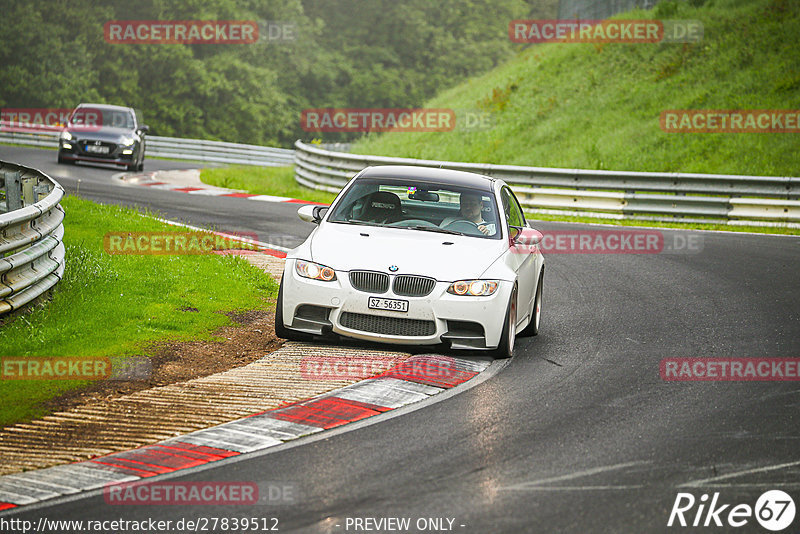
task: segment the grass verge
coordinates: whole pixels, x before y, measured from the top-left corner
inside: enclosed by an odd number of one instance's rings
[[[108,232],[186,232],[183,228],[167,225],[133,209],[102,205],[70,196],[62,202],[66,212],[65,226],[66,266],[64,278],[57,286],[49,303],[30,312],[6,319],[0,338],[0,355],[7,357],[81,357],[94,356],[115,357],[147,354],[148,346],[154,342],[168,340],[212,339],[209,332],[232,322],[223,312],[269,307],[266,301],[277,294],[277,285],[271,277],[238,257],[215,255],[110,255],[103,250],[103,236]],[[87,386],[89,382],[69,380],[1,380],[0,385],[0,427],[43,415],[42,403],[67,391]]]
[[[335,194],[309,189],[298,184],[294,177],[294,166],[278,167],[260,167],[240,165],[221,168],[208,168],[201,171],[201,181],[209,185],[242,190],[255,194],[260,194],[295,198],[315,202],[330,203],[335,198]]]

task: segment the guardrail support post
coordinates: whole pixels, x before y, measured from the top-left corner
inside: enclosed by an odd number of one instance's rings
[[[34,189],[34,184],[35,180],[31,179],[22,180],[22,197],[23,205],[30,205],[36,203],[36,195]]]
[[[21,172],[5,172],[6,206],[7,211],[10,212],[19,209],[23,207],[21,185]]]
[[[50,192],[50,188],[45,184],[40,184],[33,187],[33,197],[34,203],[38,202],[40,195],[46,196]]]

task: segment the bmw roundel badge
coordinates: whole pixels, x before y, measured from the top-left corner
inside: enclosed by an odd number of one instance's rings
[[[389,267],[389,271],[394,272],[398,271],[398,266],[394,265],[392,265]]]

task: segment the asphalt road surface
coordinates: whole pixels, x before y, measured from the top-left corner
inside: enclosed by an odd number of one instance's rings
[[[515,533],[520,532],[768,532],[751,516],[741,528],[730,526],[728,514],[735,505],[754,507],[759,496],[771,489],[786,491],[800,509],[800,382],[780,381],[698,382],[664,381],[660,374],[661,359],[684,357],[800,357],[800,238],[702,232],[702,249],[680,254],[548,254],[541,335],[518,340],[517,354],[496,375],[458,394],[415,410],[379,416],[319,439],[304,438],[288,446],[171,476],[172,481],[251,481],[293,489],[286,502],[252,506],[112,506],[98,494],[54,501],[2,517],[89,520],[142,519],[169,520],[208,518],[277,518],[279,532],[401,532],[380,519],[409,518],[409,532]],[[55,165],[55,152],[0,146],[0,158],[38,167],[56,178],[72,193],[81,176],[80,195],[94,200],[150,207],[187,222],[300,238],[308,231],[294,215],[296,208],[237,199],[204,197],[114,185],[109,178],[116,170]],[[705,494],[709,496],[698,519],[702,526],[715,493],[723,527],[689,528],[666,526],[679,493],[690,493],[697,501],[684,515],[690,526]],[[149,159],[146,168],[186,168],[188,164]],[[590,229],[575,225],[542,223],[540,229]],[[664,231],[667,242],[686,233]],[[799,515],[785,532],[798,532]]]

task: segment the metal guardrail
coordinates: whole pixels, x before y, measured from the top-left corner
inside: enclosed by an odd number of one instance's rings
[[[224,142],[197,140],[167,137],[147,136],[146,155],[176,159],[184,159],[197,161],[241,164],[263,166],[284,166],[293,164],[294,150]]]
[[[5,199],[0,204],[0,315],[17,310],[51,289],[63,276],[65,261],[65,248],[63,244],[64,229],[63,225],[64,211],[59,204],[64,194],[63,188],[49,176],[35,169],[15,164],[0,161],[0,195]]]
[[[603,218],[712,223],[719,222],[735,225],[751,225],[800,227],[800,178],[701,174],[636,172],[548,168],[410,159],[332,152],[298,141],[295,145],[295,175],[297,182],[304,186],[336,193],[359,171],[370,165],[405,165],[438,167],[478,173],[502,179],[511,185],[526,210],[531,213],[589,216]]]
[[[293,150],[252,145],[223,142],[155,136],[146,136],[146,156],[161,157],[172,159],[265,166],[284,166],[293,164]],[[5,142],[52,148],[58,147],[59,130],[22,131],[19,129],[5,128],[0,121],[0,142]]]

